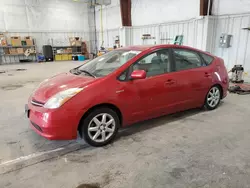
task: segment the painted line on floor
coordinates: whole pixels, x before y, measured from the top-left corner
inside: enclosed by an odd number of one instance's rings
[[[5,165],[9,165],[13,163],[17,163],[18,162],[27,160],[43,155],[48,154],[50,153],[59,151],[65,149],[63,148],[58,148],[53,150],[42,152],[36,153],[25,156],[22,156],[13,160],[11,160],[0,163],[0,167]]]
[[[12,160],[5,161],[1,163],[0,164],[0,175],[8,173],[22,169],[26,167],[40,163],[54,158],[62,156],[75,151],[83,149],[88,147],[88,145],[83,145],[76,143],[72,144],[66,146],[68,147],[62,147],[52,150],[36,153],[31,154],[26,156],[22,156]]]

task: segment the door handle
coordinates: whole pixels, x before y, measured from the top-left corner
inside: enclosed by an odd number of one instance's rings
[[[210,77],[212,75],[210,73],[206,72],[205,73],[205,77]]]
[[[170,79],[166,81],[165,84],[166,85],[172,85],[176,83],[176,81],[172,79]]]

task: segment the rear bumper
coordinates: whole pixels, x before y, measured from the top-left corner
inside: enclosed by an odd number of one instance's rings
[[[30,125],[33,130],[38,134],[47,139],[52,140],[69,140],[76,139],[77,137],[77,131],[78,125],[83,114],[83,112],[75,111],[69,111],[66,109],[62,107],[58,109],[53,110],[42,108],[44,107],[39,107],[35,106],[30,103],[29,103],[25,110],[28,115],[28,117],[30,121]]]

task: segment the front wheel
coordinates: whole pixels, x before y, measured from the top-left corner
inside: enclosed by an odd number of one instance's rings
[[[109,143],[114,139],[117,133],[120,123],[119,119],[116,113],[112,110],[108,108],[100,108],[93,110],[83,121],[80,130],[82,135],[87,143],[95,147],[107,145]]]
[[[217,108],[220,102],[221,98],[221,92],[219,87],[217,86],[213,86],[209,91],[206,97],[205,102],[205,107],[209,110],[213,110]]]

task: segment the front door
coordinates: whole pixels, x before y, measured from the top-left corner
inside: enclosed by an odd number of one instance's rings
[[[168,73],[170,72],[171,62],[169,54],[169,49],[161,49],[150,54],[144,57],[132,65],[130,69],[130,73],[134,70],[145,70],[147,74],[146,79],[136,80],[131,81],[131,84],[133,84],[137,91],[140,99],[141,109],[143,109],[144,115],[147,118],[155,117],[165,113],[166,111],[166,106],[173,102],[173,98],[172,100],[174,89],[173,91],[172,85],[175,85],[168,78]]]

